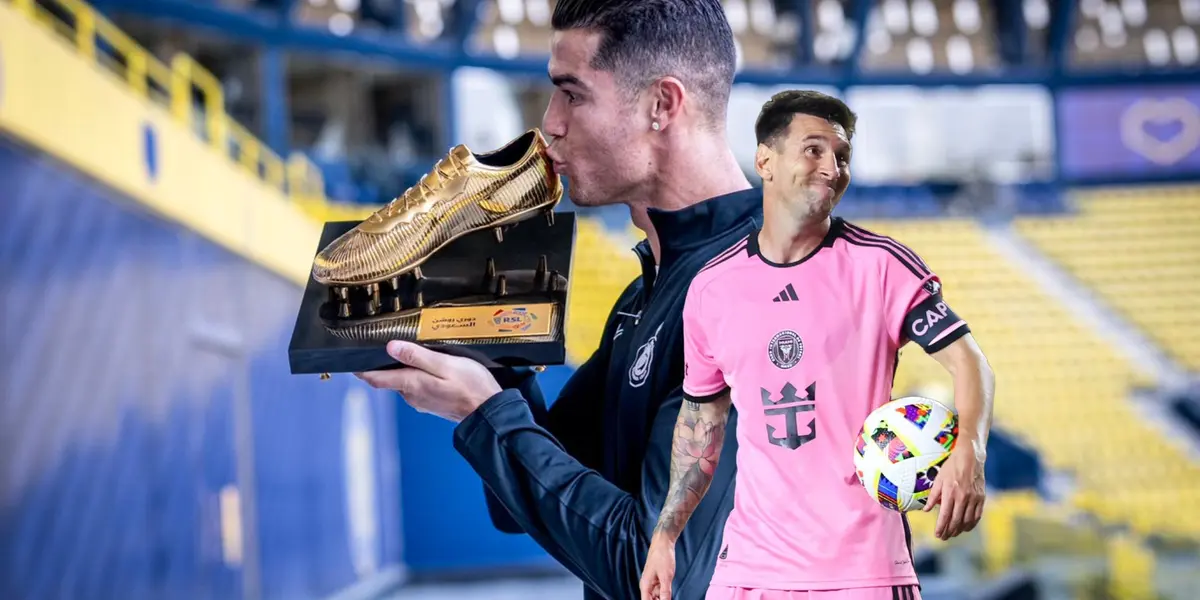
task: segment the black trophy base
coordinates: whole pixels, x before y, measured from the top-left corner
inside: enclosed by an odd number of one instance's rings
[[[554,213],[554,224],[537,217],[522,221],[498,237],[493,229],[467,235],[442,248],[414,271],[377,284],[344,288],[324,286],[310,277],[303,296],[288,351],[292,374],[324,374],[359,372],[403,367],[385,352],[388,340],[412,341],[441,352],[468,357],[490,367],[547,366],[566,362],[565,334],[566,310],[576,230],[574,212]],[[321,249],[358,224],[352,221],[326,223],[317,249]]]

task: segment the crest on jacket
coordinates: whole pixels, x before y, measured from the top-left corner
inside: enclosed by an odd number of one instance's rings
[[[655,330],[654,334],[639,347],[634,361],[629,370],[629,383],[631,387],[640,387],[646,382],[650,374],[654,359],[654,351],[657,340],[657,336],[661,330],[662,323]]]

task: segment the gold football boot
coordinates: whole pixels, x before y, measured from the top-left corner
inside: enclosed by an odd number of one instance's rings
[[[552,223],[554,208],[562,198],[563,187],[546,154],[546,140],[535,127],[495,151],[475,154],[464,145],[457,146],[414,186],[320,251],[315,259],[312,272],[315,280],[344,295],[349,287],[367,286],[371,291],[377,290],[379,282],[390,281],[394,287],[400,276],[410,272],[420,279],[419,265],[450,242],[473,232],[495,227],[498,240],[502,240],[502,227],[523,221],[542,211]]]

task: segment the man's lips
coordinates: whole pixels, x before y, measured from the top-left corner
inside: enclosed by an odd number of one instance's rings
[[[546,155],[551,164],[551,168],[556,172],[561,172],[561,169],[567,164],[560,157],[556,155],[554,146],[552,145],[547,148]]]

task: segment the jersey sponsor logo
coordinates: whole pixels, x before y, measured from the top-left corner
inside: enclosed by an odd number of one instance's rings
[[[781,389],[779,399],[773,399],[771,391],[761,388],[762,401],[765,408],[764,413],[767,418],[767,438],[769,443],[793,450],[817,438],[817,426],[815,416],[809,418],[804,427],[806,431],[802,433],[800,423],[800,413],[815,411],[816,391],[815,381],[805,389],[806,396],[797,396],[797,388],[789,382]],[[776,436],[778,429],[769,421],[784,421],[784,436]],[[776,420],[769,417],[781,417]]]
[[[774,335],[768,344],[768,357],[777,368],[784,369],[790,369],[798,364],[804,354],[804,345],[799,335],[790,330],[783,330]]]
[[[638,349],[634,362],[631,366],[629,372],[629,383],[631,387],[640,387],[647,381],[653,364],[654,354],[654,349],[657,342],[657,336],[661,330],[662,323],[656,329],[654,334],[644,343]]]
[[[773,302],[778,302],[797,301],[798,297],[792,284],[790,282],[773,300]]]

